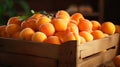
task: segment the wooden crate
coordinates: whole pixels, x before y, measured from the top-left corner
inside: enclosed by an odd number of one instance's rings
[[[112,60],[116,54],[118,45],[119,43],[119,34],[116,33],[116,34],[111,35],[108,37],[101,39],[96,40],[82,44],[77,45],[77,42],[75,41],[71,41],[64,43],[61,45],[57,45],[41,43],[30,42],[21,40],[17,40],[9,39],[0,38],[0,66],[5,67],[11,66],[12,67],[90,67],[97,67],[101,65],[103,65],[108,62]]]

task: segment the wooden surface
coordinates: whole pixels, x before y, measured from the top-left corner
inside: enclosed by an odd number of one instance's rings
[[[77,48],[77,53],[78,55],[77,54],[78,58],[85,58],[86,57],[94,54],[105,50],[115,46],[116,48],[119,42],[119,34],[115,34],[113,35],[112,35],[108,37],[102,39],[94,40],[90,42],[84,43],[86,44],[78,45]]]
[[[116,54],[119,42],[119,34],[114,34],[110,36],[105,38],[96,40],[82,44],[80,44],[78,45],[76,41],[71,41],[64,43],[61,45],[47,44],[43,43],[39,43],[31,42],[20,40],[6,39],[0,38],[0,65],[4,65],[16,67],[90,67],[88,66],[94,67],[98,66],[107,62],[111,61]]]
[[[104,67],[105,63],[110,62],[108,61],[112,61],[115,56],[116,49],[111,49],[105,52],[102,52],[95,55],[82,60],[82,62],[80,61],[77,62],[77,67],[99,67],[101,65]]]

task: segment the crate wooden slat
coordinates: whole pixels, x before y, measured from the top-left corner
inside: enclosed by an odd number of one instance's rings
[[[84,43],[86,44],[78,45],[77,48],[77,53],[79,57],[77,58],[84,58],[91,55],[105,50],[110,48],[114,46],[117,46],[119,41],[119,34],[115,34],[113,35],[112,35],[108,37],[101,39],[95,40],[90,42]]]
[[[88,66],[95,67],[99,67],[99,66],[104,64],[110,61],[112,61],[115,56],[116,49],[111,49],[105,52],[102,52],[95,55],[87,58],[82,61],[83,62],[79,61],[77,63],[77,67],[90,67]]]
[[[113,58],[116,54],[117,50],[117,46],[119,43],[119,34],[117,33],[112,35],[111,35],[108,37],[102,39],[94,40],[93,41],[82,44],[77,44],[77,41],[71,41],[64,43],[61,45],[47,44],[43,43],[27,42],[29,41],[18,40],[8,39],[0,38],[0,65],[6,65],[16,67],[22,66],[23,67],[83,67],[81,66],[85,67],[84,65],[89,66],[90,65],[94,67],[112,60]],[[96,62],[96,66],[95,64]],[[105,50],[107,51],[104,51]],[[110,55],[112,56],[109,56]],[[99,61],[96,61],[97,60]]]

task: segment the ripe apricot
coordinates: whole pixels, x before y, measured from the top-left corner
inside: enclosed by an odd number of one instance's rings
[[[0,37],[7,38],[11,37],[10,36],[6,31],[7,30],[3,30],[0,34]]]
[[[2,25],[1,27],[0,25],[0,32],[4,31],[6,27],[6,25]]]
[[[20,21],[19,17],[13,17],[9,18],[9,19],[7,23],[7,25],[12,24],[16,24],[21,25],[21,21]]]
[[[45,34],[47,35],[45,36],[50,36],[54,34],[55,32],[55,30],[54,26],[50,23],[44,23],[40,25],[39,30],[39,31],[44,33]]]
[[[81,42],[80,40],[80,44],[86,43],[86,41],[84,37],[80,36]]]
[[[35,33],[33,29],[29,28],[24,28],[20,33],[19,35],[20,39],[25,40],[31,40],[33,34]]]
[[[59,45],[61,44],[59,38],[60,37],[54,36],[50,36],[43,42],[47,43]]]
[[[6,32],[10,35],[11,35],[19,31],[21,31],[21,27],[19,25],[15,24],[10,24],[6,26]]]
[[[63,16],[70,17],[69,13],[67,11],[63,10],[59,10],[56,14],[55,17]]]
[[[95,41],[96,38],[97,39],[104,38],[105,37],[104,33],[100,30],[96,30],[91,33],[93,36]]]
[[[65,31],[67,28],[67,21],[63,19],[54,19],[53,18],[52,23],[54,26],[56,31]]]
[[[40,18],[36,23],[38,29],[41,24],[51,22],[51,19],[46,16],[44,16],[40,17]]]
[[[82,31],[86,31],[91,32],[92,30],[92,24],[89,20],[85,19],[83,20],[81,20],[81,21],[78,25],[79,30]]]
[[[116,55],[118,56],[115,56],[114,61],[113,61],[116,67],[120,67],[120,55]]]
[[[76,37],[75,37],[73,32],[67,31],[63,31],[61,32],[57,32],[56,31],[55,36],[58,36],[61,42],[62,43],[73,40],[77,40]]]
[[[8,38],[9,36],[9,35],[6,31],[6,25],[2,25],[1,27],[0,25],[0,37],[3,37]]]
[[[77,40],[75,37],[73,32],[66,32],[63,36],[62,34],[63,42],[63,43],[69,41],[73,40]]]
[[[93,20],[91,21],[92,25],[92,30],[94,31],[95,30],[99,30],[101,26],[100,22]]]
[[[30,18],[26,20],[25,20],[21,23],[21,27],[22,29],[26,28],[30,28],[36,31],[36,27],[37,29],[36,24],[37,20],[36,19],[32,19]]]
[[[80,21],[84,19],[83,15],[80,13],[75,13],[71,15],[71,20],[75,20],[77,25],[78,25]]]
[[[79,32],[78,26],[76,24],[72,23],[68,23],[67,27],[67,31],[70,31],[78,34]]]
[[[19,31],[17,32],[16,32],[10,36],[14,39],[20,39],[19,35],[20,33],[20,31]]]
[[[92,34],[86,31],[83,31],[79,32],[79,35],[85,38],[86,42],[92,41],[93,39],[93,38]]]
[[[115,33],[115,25],[111,22],[104,22],[103,24],[102,22],[101,29],[102,31],[107,34],[111,34],[110,35]]]
[[[115,25],[116,30],[115,31],[116,33],[120,33],[120,25]]]
[[[44,42],[45,40],[46,38],[47,40],[47,36],[42,32],[35,32],[32,36],[32,41],[37,42]]]
[[[33,14],[30,18],[36,19],[37,21],[42,15],[43,17],[43,15],[39,13],[34,13],[36,14]]]

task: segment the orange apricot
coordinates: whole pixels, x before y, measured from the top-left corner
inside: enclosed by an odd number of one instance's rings
[[[45,36],[50,36],[54,34],[55,33],[55,29],[53,25],[50,23],[44,23],[39,26],[39,31],[44,33],[45,34],[47,35]]]
[[[7,38],[11,37],[10,36],[6,31],[7,30],[3,30],[0,34],[0,37]]]
[[[110,35],[115,33],[115,25],[111,22],[104,22],[103,24],[102,22],[101,29],[102,31],[107,34],[111,34]]]
[[[79,30],[82,31],[86,31],[91,32],[92,30],[92,24],[89,20],[85,19],[83,20],[81,20],[81,21],[78,25]]]
[[[44,42],[47,38],[47,36],[42,32],[35,32],[32,36],[32,41],[37,42]]]
[[[37,21],[42,15],[43,17],[43,15],[39,13],[34,13],[36,14],[33,14],[30,18],[36,19]]]
[[[70,17],[69,13],[67,11],[63,10],[59,10],[56,14],[55,17],[64,16]]]
[[[51,22],[51,19],[46,16],[44,16],[40,17],[40,18],[36,23],[38,29],[41,24]]]
[[[63,19],[54,19],[53,18],[52,23],[54,26],[56,31],[65,31],[67,28],[67,21]]]
[[[79,32],[79,35],[85,38],[86,42],[92,41],[93,39],[93,38],[92,34],[86,31],[83,31]]]
[[[95,30],[99,30],[101,26],[100,22],[93,20],[91,21],[92,25],[92,30],[94,31]]]
[[[6,27],[6,25],[1,25],[0,28],[0,32],[4,31]]]
[[[10,35],[11,35],[19,31],[21,31],[21,27],[19,25],[15,24],[10,24],[6,26],[6,32]]]
[[[80,40],[80,44],[86,43],[86,41],[84,37],[80,36],[81,42]]]
[[[83,15],[80,13],[75,13],[71,15],[71,20],[75,20],[77,25],[78,25],[80,21],[84,19]]]
[[[61,32],[57,32],[56,31],[55,36],[58,36],[61,42],[62,43],[73,40],[77,40],[73,32],[67,31],[63,31]]]
[[[36,27],[37,29],[36,24],[37,20],[35,19],[30,18],[26,20],[25,20],[21,23],[21,27],[22,29],[26,28],[30,28],[36,31]]]
[[[96,38],[97,39],[104,38],[105,37],[104,33],[100,30],[96,30],[91,33],[93,36],[95,41]]]
[[[20,31],[19,31],[17,32],[16,32],[10,36],[14,39],[20,39],[19,35],[20,33]]]
[[[62,34],[63,42],[63,43],[68,41],[77,40],[75,37],[73,32],[66,32],[63,36]]]
[[[7,23],[7,25],[12,24],[16,24],[21,25],[21,21],[20,21],[19,17],[13,17],[9,18],[9,19]]]
[[[120,25],[115,25],[116,31],[115,29],[115,33],[120,33]]]
[[[29,28],[24,28],[20,33],[19,35],[20,39],[25,40],[31,40],[32,39],[32,35],[35,33],[33,29]]]
[[[60,41],[59,37],[57,36],[50,36],[43,42],[47,43],[59,45],[61,44]]]
[[[76,24],[72,23],[68,23],[67,27],[67,31],[70,31],[78,34],[79,32],[78,26]]]

